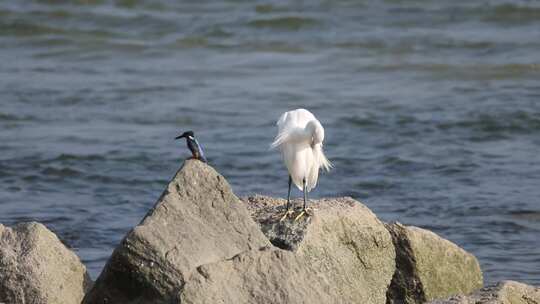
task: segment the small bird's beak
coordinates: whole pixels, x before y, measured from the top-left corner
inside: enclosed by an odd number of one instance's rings
[[[186,137],[185,136],[183,133],[182,135],[180,135],[176,137],[175,136],[175,140],[182,138]]]

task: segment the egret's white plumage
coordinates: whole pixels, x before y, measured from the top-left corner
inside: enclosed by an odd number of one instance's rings
[[[320,167],[328,171],[333,166],[325,156],[322,149],[324,137],[324,129],[321,124],[312,113],[304,109],[299,109],[283,113],[277,122],[278,129],[278,133],[271,147],[280,149],[283,159],[294,184],[303,192],[303,184],[304,178],[306,183],[306,189],[307,193],[316,187]]]

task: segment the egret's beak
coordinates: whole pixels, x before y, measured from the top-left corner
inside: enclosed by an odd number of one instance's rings
[[[180,135],[176,137],[175,136],[175,140],[182,138],[186,137],[185,136],[185,134],[181,134],[183,135]]]

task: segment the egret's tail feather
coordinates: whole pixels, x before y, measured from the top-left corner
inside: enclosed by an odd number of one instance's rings
[[[309,192],[316,187],[318,180],[319,171],[319,167],[315,165],[311,168],[311,169],[308,176],[307,183],[306,187],[308,192]]]
[[[314,144],[313,151],[314,161],[309,171],[307,182],[307,190],[308,192],[315,188],[317,184],[318,180],[319,170],[321,168],[328,171],[333,167],[330,161],[326,157],[323,152],[322,148],[322,144]]]
[[[324,154],[322,147],[322,144],[316,144],[314,147],[314,155],[316,163],[317,164],[326,171],[328,171],[333,167],[332,163],[328,160]]]

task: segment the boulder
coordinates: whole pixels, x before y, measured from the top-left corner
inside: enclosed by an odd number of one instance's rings
[[[47,304],[80,304],[86,291],[90,288],[92,283],[85,267],[74,253],[63,245],[56,235],[49,230],[42,224],[32,222],[18,224],[11,228],[0,225],[0,303]]]
[[[390,234],[372,212],[361,204],[349,198],[316,201],[311,204],[318,209],[313,216],[306,216],[297,221],[290,218],[280,223],[284,201],[265,197],[251,198],[252,204],[243,204],[232,192],[225,179],[209,166],[197,160],[188,160],[176,175],[154,207],[138,226],[129,233],[115,250],[93,288],[85,298],[84,303],[333,303],[386,303],[385,293],[394,272],[395,253]],[[258,224],[263,219],[274,226],[285,225],[294,231],[293,241],[285,246],[274,246],[262,232]],[[258,210],[260,217],[253,215],[257,223],[252,218],[246,207],[254,211],[260,202],[266,204],[267,208]]]
[[[197,273],[187,282],[181,296],[181,303],[190,304],[203,304],[226,303],[236,304],[249,303],[347,303],[340,302],[343,297],[336,294],[334,290],[330,290],[331,282],[326,281],[327,277],[311,268],[307,262],[300,259],[292,252],[271,248],[267,248],[259,251],[251,251],[240,254],[229,260],[200,266]]]
[[[461,295],[452,297],[445,300],[435,300],[429,303],[432,304],[540,304],[540,288],[513,281],[503,281],[491,286],[479,290],[468,296]]]
[[[423,303],[434,299],[447,297],[452,295],[467,294],[483,286],[483,276],[477,259],[472,255],[456,245],[430,231],[416,227],[397,224],[386,224],[392,236],[397,256],[397,268],[388,291],[388,303]]]
[[[138,226],[131,231],[114,251],[91,291],[85,296],[84,303],[175,303],[179,301],[180,293],[187,279],[194,273],[199,266],[233,258],[240,253],[271,245],[250,217],[245,207],[233,193],[226,180],[211,167],[197,160],[187,160],[170,183],[155,205]]]
[[[314,275],[319,284],[310,283],[315,287],[305,292],[315,295],[315,302],[306,300],[305,303],[386,303],[386,290],[389,285],[395,269],[395,253],[391,237],[384,225],[367,207],[355,200],[349,197],[315,200],[310,201],[309,206],[314,208],[313,215],[296,221],[292,217],[283,221],[279,221],[285,210],[286,200],[260,196],[243,199],[254,219],[276,247],[291,250],[295,255],[297,262]],[[333,300],[325,301],[316,293],[322,291]],[[301,288],[303,282],[310,282],[306,277],[292,288]],[[304,303],[303,298],[297,301],[271,302],[274,303]],[[295,205],[302,205],[299,201]]]
[[[426,230],[398,225],[385,225],[367,207],[351,198],[340,198],[313,200],[308,203],[314,210],[311,215],[295,220],[293,216],[280,221],[285,209],[285,200],[261,196],[250,197],[240,201],[233,193],[225,179],[209,166],[197,160],[188,160],[169,184],[157,203],[137,227],[132,230],[115,250],[93,288],[84,299],[85,304],[120,303],[315,303],[359,303],[374,304],[397,303],[419,303],[433,298],[468,292],[482,284],[482,277],[476,259],[455,245]]]
[[[254,218],[276,247],[243,253],[229,260],[199,267],[198,272],[188,281],[182,294],[182,303],[357,303],[386,303],[385,293],[395,269],[394,265],[395,255],[390,235],[384,226],[369,209],[351,198],[326,199],[309,202],[316,209],[311,216],[294,221],[293,217],[280,221],[284,211],[285,200],[260,196],[243,199]]]

